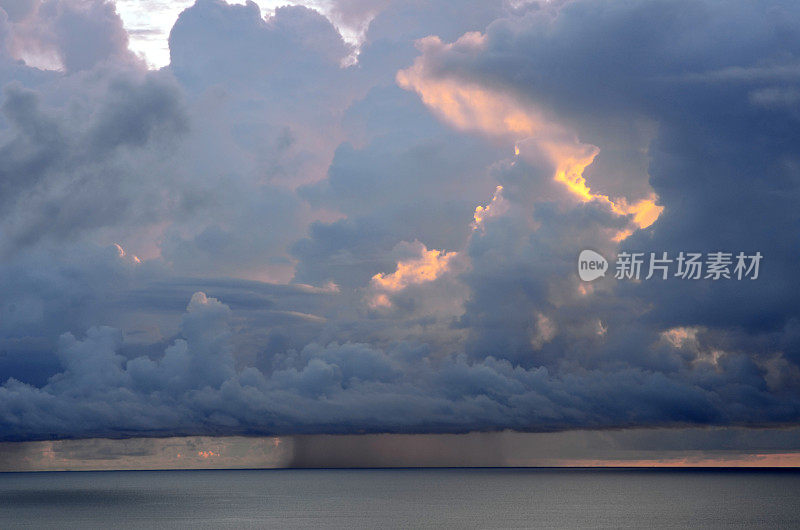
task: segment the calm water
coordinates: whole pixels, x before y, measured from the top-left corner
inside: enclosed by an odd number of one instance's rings
[[[622,470],[556,469],[432,469],[428,470],[290,470],[0,473],[0,527],[160,528],[213,527],[249,528],[326,527],[347,528],[426,527],[449,528],[598,527],[731,527],[800,528],[800,471]]]

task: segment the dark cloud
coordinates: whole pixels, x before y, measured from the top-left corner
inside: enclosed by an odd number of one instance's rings
[[[646,425],[680,425],[690,423],[789,423],[797,413],[798,402],[789,403],[760,386],[760,378],[738,359],[725,359],[720,372],[702,370],[668,374],[631,367],[623,370],[591,370],[581,374],[552,374],[545,366],[526,369],[492,357],[470,363],[463,357],[432,359],[423,351],[412,354],[403,346],[385,351],[365,344],[310,344],[301,350],[274,357],[272,368],[260,371],[250,367],[236,370],[233,354],[230,309],[219,301],[197,292],[192,298],[180,326],[180,336],[156,360],[144,356],[126,360],[118,351],[122,340],[121,332],[109,327],[92,327],[82,339],[68,332],[58,339],[57,354],[63,369],[39,389],[10,378],[0,390],[5,440],[46,439],[59,432],[58,437],[91,437],[113,432],[117,435],[260,434],[379,432],[442,432],[502,429],[545,431],[589,426],[595,428]]]
[[[257,6],[201,0],[181,14],[170,35],[171,65],[151,72],[127,52],[127,38],[110,3],[61,1],[1,4],[3,98],[0,145],[0,439],[8,441],[130,436],[439,433],[704,426],[784,426],[800,419],[800,322],[794,276],[798,244],[797,64],[800,11],[789,2],[536,2],[516,7],[503,2],[387,2],[375,7],[344,1],[331,15],[350,22],[372,18],[356,64],[348,66],[354,52],[325,17],[308,8],[285,7],[263,20]],[[576,255],[587,247],[610,257],[621,251],[760,251],[765,257],[758,282],[577,280]],[[653,224],[639,220],[634,204],[664,207]],[[60,71],[27,66],[53,53]],[[728,446],[712,434],[692,450]],[[650,434],[632,434],[627,443],[655,446]]]
[[[601,288],[594,296],[564,301],[575,282],[564,273],[581,248],[596,248],[604,238],[591,227],[612,228],[613,217],[587,216],[592,205],[566,214],[534,198],[542,184],[518,177],[532,175],[518,164],[499,175],[510,201],[524,193],[523,204],[540,227],[531,235],[523,211],[516,220],[492,219],[484,235],[471,241],[473,269],[469,277],[473,295],[461,320],[474,336],[468,347],[480,357],[488,351],[523,363],[546,364],[573,364],[602,366],[609,362],[675,371],[675,352],[653,351],[658,332],[677,326],[708,326],[704,348],[726,347],[732,349],[719,378],[757,383],[771,359],[794,359],[793,332],[796,302],[790,270],[796,265],[797,222],[794,133],[797,118],[791,113],[766,113],[753,93],[791,93],[798,79],[793,74],[797,9],[787,3],[570,2],[493,22],[477,47],[465,42],[449,47],[429,41],[419,64],[428,79],[453,79],[495,90],[512,91],[520,101],[556,112],[554,117],[576,130],[581,140],[601,147],[597,161],[586,174],[590,187],[608,192],[618,186],[605,175],[600,160],[619,139],[618,132],[603,125],[627,120],[632,131],[637,122],[651,120],[657,125],[648,147],[648,179],[665,210],[655,225],[626,239],[620,248],[631,251],[668,251],[675,256],[680,250],[724,248],[769,254],[770,265],[758,282],[695,284],[677,281],[619,285],[615,294]],[[537,353],[539,327],[529,314],[540,311],[560,332]],[[603,340],[566,344],[563,336],[590,329],[588,318],[596,318],[603,331]]]

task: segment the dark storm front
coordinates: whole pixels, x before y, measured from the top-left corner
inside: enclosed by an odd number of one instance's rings
[[[270,470],[29,473],[0,473],[0,527],[73,528],[183,528],[187,527],[274,528],[373,528],[384,527],[493,528],[501,527],[634,528],[709,528],[730,527],[797,528],[800,524],[800,472],[792,470],[640,469],[489,469]]]

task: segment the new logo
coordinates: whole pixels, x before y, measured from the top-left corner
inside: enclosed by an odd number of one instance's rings
[[[608,268],[608,261],[600,254],[592,250],[582,250],[578,259],[578,273],[581,280],[586,281],[592,281],[600,277],[604,276]]]

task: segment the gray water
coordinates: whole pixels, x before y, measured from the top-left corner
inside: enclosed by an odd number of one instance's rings
[[[0,473],[0,528],[188,528],[316,528],[514,528],[537,527],[557,528],[730,527],[800,528],[800,471],[706,470],[539,469],[382,469],[374,470],[280,470]]]

